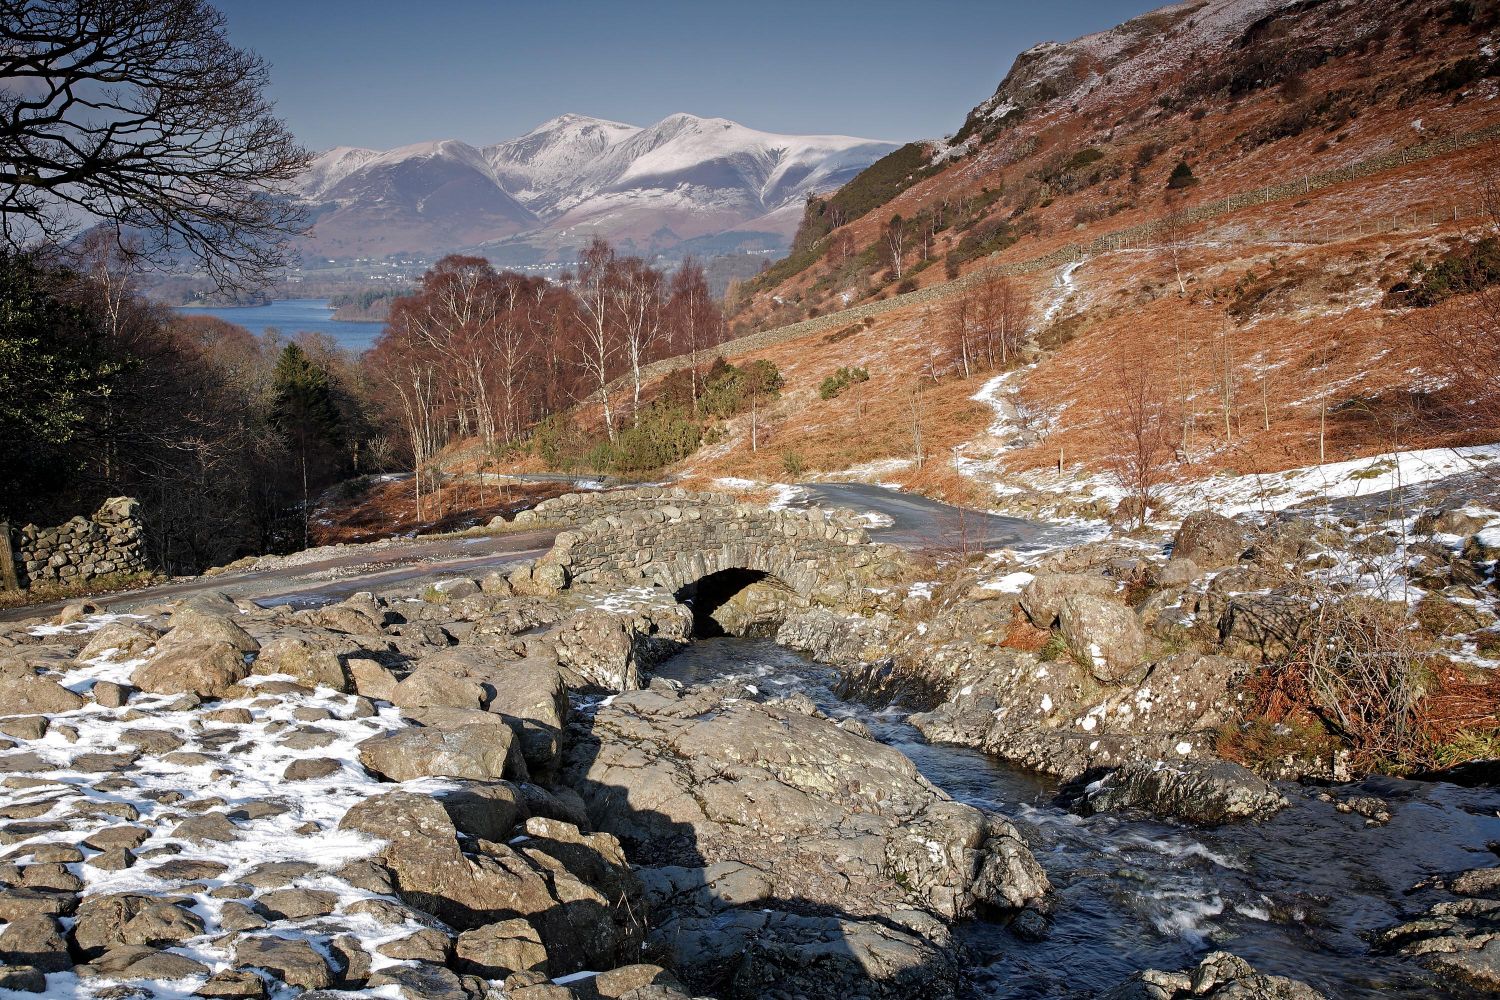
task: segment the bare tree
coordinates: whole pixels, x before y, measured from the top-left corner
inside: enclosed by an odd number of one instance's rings
[[[287,235],[301,224],[299,209],[275,189],[303,169],[309,161],[263,95],[269,74],[262,58],[228,43],[223,15],[202,0],[6,0],[0,7],[0,220],[0,239],[16,250],[42,239],[55,240],[81,225],[104,222],[124,247],[133,235],[146,259],[163,264],[182,254],[193,259],[222,287],[252,282],[288,261]]]
[[[696,413],[699,394],[699,352],[714,343],[722,326],[722,316],[711,295],[703,268],[692,257],[685,258],[672,277],[668,307],[670,335],[674,351],[689,355],[689,376],[692,405]]]
[[[1171,444],[1175,427],[1161,379],[1154,365],[1143,357],[1124,362],[1119,373],[1115,398],[1107,413],[1111,432],[1115,440],[1112,459],[1115,474],[1131,502],[1130,511],[1136,527],[1144,527],[1151,509],[1158,504],[1172,450]]]
[[[964,379],[968,379],[972,375],[974,322],[973,296],[966,282],[959,282],[957,291],[951,296],[943,313],[946,338],[953,353],[957,355]]]
[[[632,257],[617,261],[616,276],[610,287],[612,301],[618,316],[622,342],[632,381],[632,420],[638,423],[641,398],[643,365],[649,361],[661,334],[662,274],[644,263],[641,259]]]
[[[896,280],[902,280],[905,251],[906,229],[905,221],[897,214],[892,216],[885,228],[884,238],[892,272]]]
[[[1030,305],[1011,279],[991,268],[979,278],[976,290],[976,305],[977,349],[984,357],[988,368],[1008,369],[1017,357],[1031,321]]]
[[[597,392],[603,412],[607,435],[612,442],[615,437],[615,427],[608,389],[619,349],[618,336],[611,310],[617,265],[615,252],[606,241],[596,238],[580,255],[578,277],[575,288],[577,349],[578,363]]]
[[[1484,247],[1493,248],[1500,239],[1500,172],[1487,177],[1482,188],[1480,222],[1467,236],[1462,275],[1455,284],[1466,292],[1459,302],[1451,301],[1409,312],[1404,319],[1416,343],[1419,362],[1443,383],[1447,396],[1457,401],[1462,425],[1473,431],[1486,431],[1484,439],[1489,441],[1500,428],[1500,286],[1486,270]]]

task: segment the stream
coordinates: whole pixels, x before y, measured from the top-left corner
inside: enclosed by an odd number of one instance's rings
[[[1441,897],[1412,887],[1429,876],[1493,864],[1500,845],[1500,791],[1375,777],[1334,791],[1377,796],[1389,802],[1393,820],[1381,828],[1315,797],[1319,789],[1286,784],[1282,789],[1293,804],[1268,822],[1201,829],[1127,813],[1080,817],[1053,805],[1055,780],[1010,768],[976,750],[926,743],[898,706],[876,711],[833,694],[837,673],[769,640],[723,638],[700,641],[659,668],[657,674],[689,685],[729,679],[744,681],[749,696],[764,700],[802,691],[832,718],[857,717],[880,741],[904,752],[925,777],[956,800],[1005,814],[1020,827],[1056,890],[1049,937],[1039,942],[1024,941],[999,924],[972,922],[957,929],[969,949],[970,998],[1079,997],[1097,995],[1141,968],[1186,969],[1212,949],[1231,950],[1263,972],[1297,977],[1332,997],[1428,997],[1448,995],[1414,961],[1371,953],[1363,936],[1407,919]]]

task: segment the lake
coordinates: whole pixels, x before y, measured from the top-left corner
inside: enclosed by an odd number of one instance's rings
[[[333,307],[327,299],[274,300],[269,305],[237,307],[176,307],[185,314],[209,315],[243,326],[258,335],[271,327],[288,336],[305,331],[328,334],[344,349],[357,353],[371,347],[385,324],[378,322],[333,320]]]

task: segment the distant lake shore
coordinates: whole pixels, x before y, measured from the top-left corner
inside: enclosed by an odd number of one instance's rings
[[[183,314],[207,315],[240,325],[258,335],[272,328],[287,336],[304,331],[328,334],[344,349],[358,353],[371,347],[385,324],[374,321],[352,321],[336,319],[329,299],[279,299],[265,305],[249,306],[175,306]]]

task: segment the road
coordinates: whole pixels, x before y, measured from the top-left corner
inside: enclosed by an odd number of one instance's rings
[[[457,574],[478,576],[489,570],[542,555],[551,548],[556,531],[541,530],[503,535],[391,541],[362,546],[338,547],[291,556],[267,569],[180,580],[140,590],[100,595],[97,600],[117,612],[209,592],[221,592],[265,606],[331,603],[361,591],[379,591],[418,578]],[[892,523],[870,528],[871,539],[914,549],[1009,548],[1023,551],[1077,542],[1089,537],[1087,530],[960,508],[920,496],[862,483],[804,483],[797,505],[841,507],[884,515]],[[0,610],[0,621],[53,616],[69,601]]]
[[[293,557],[273,568],[187,579],[133,591],[100,595],[97,600],[117,612],[165,601],[176,601],[206,592],[222,592],[266,606],[281,604],[319,604],[340,600],[360,591],[380,590],[416,578],[462,573],[474,575],[541,555],[550,549],[556,533],[548,529],[495,536],[463,537],[401,541],[329,549],[326,559],[319,553],[306,553],[306,561]],[[0,621],[53,615],[69,602],[61,601],[0,611]]]
[[[1088,529],[983,512],[955,506],[914,494],[904,493],[871,484],[818,482],[798,484],[802,494],[794,503],[800,506],[846,507],[860,513],[873,512],[891,519],[891,525],[869,529],[871,539],[911,548],[985,549],[1008,548],[1023,551],[1076,543],[1092,537]]]

